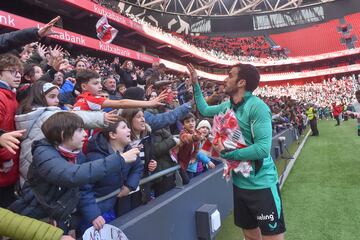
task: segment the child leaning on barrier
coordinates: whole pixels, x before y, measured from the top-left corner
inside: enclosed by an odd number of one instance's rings
[[[137,160],[124,164],[119,171],[109,174],[95,183],[83,185],[80,189],[81,195],[79,206],[78,208],[82,217],[81,232],[84,232],[89,226],[93,225],[95,229],[101,229],[105,223],[109,222],[115,219],[116,215],[114,209],[117,199],[126,196],[137,188],[143,172],[143,164],[141,164],[139,154],[139,148],[130,148],[131,137],[130,139],[131,132],[125,119],[119,116],[118,121],[109,125],[91,139],[88,144],[87,162],[95,161],[100,158],[104,158],[118,152],[126,161]],[[96,202],[96,199],[109,194],[119,189],[121,190],[118,194],[103,201]]]
[[[210,168],[215,168],[214,164],[210,159],[203,151],[199,150],[194,161],[189,163],[187,170],[187,173],[190,179],[200,174],[205,171],[204,166]],[[199,122],[197,127],[196,130],[200,132],[201,136],[200,143],[200,149],[201,149],[203,145],[208,139],[210,134],[211,128],[209,121],[205,120],[203,120]]]
[[[190,180],[190,177],[186,171],[190,163],[194,163],[196,161],[196,157],[200,147],[201,133],[195,129],[196,124],[195,117],[192,113],[188,113],[182,120],[182,125],[183,123],[184,129],[180,133],[180,139],[181,143],[177,155],[177,159],[180,166],[180,173],[183,183],[184,184],[188,184]]]
[[[71,228],[73,213],[79,202],[80,198],[80,194],[79,187],[89,183],[94,183],[111,174],[120,172],[127,162],[134,162],[136,158],[126,158],[117,153],[89,162],[85,162],[85,157],[81,151],[86,135],[83,120],[75,114],[70,112],[58,112],[49,117],[42,125],[41,130],[46,138],[34,142],[32,149],[33,155],[33,160],[30,166],[28,174],[28,179],[25,183],[23,188],[21,197],[14,203],[10,207],[10,209],[20,214],[39,219],[48,218],[56,222],[57,226],[61,228],[66,232]]]

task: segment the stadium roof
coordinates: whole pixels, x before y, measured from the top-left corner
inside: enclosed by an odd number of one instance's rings
[[[337,0],[124,0],[125,3],[160,12],[193,16],[232,16],[256,13],[273,12],[294,9],[301,7],[316,5],[328,2],[332,2]]]

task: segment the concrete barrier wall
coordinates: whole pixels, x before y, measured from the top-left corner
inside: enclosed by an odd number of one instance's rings
[[[190,240],[197,239],[195,217],[195,211],[204,204],[216,204],[221,215],[221,219],[226,218],[233,209],[232,194],[232,182],[226,182],[222,177],[223,167],[221,163],[215,169],[208,171],[200,176],[192,179],[189,184],[181,188],[175,188],[145,205],[137,208],[125,215],[117,219],[111,223],[123,230],[130,240]],[[285,136],[285,143],[288,147],[295,139],[296,135],[293,129],[288,129],[273,138],[273,144],[271,153],[274,157],[274,148],[279,146],[278,137]]]

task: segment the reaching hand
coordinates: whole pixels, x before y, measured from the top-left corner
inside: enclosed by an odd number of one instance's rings
[[[147,87],[146,91],[145,96],[150,96],[153,91],[153,85],[151,84]]]
[[[124,159],[126,163],[128,163],[135,162],[137,158],[140,153],[140,150],[137,148],[132,148],[132,149],[126,152],[121,154],[121,155]]]
[[[225,149],[224,145],[222,143],[220,138],[217,142],[218,143],[213,144],[213,147],[215,151],[220,152]]]
[[[150,101],[149,102],[151,107],[156,107],[165,105],[165,104],[161,102],[163,101],[168,97],[168,93],[167,90],[165,90],[161,92],[160,95],[159,95],[154,99]]]
[[[9,132],[5,133],[0,136],[0,146],[6,148],[10,153],[15,154],[16,154],[16,150],[20,148],[18,146],[20,143],[21,142],[17,139],[21,137],[22,137],[23,133],[27,130],[23,129],[25,130],[21,130]]]
[[[49,52],[52,58],[54,58],[58,57],[62,55],[63,49],[61,46],[57,45],[56,44],[54,48],[53,49],[50,45],[49,50]]]
[[[47,51],[47,47],[46,46],[41,44],[42,43],[38,43],[37,47],[38,46],[36,50],[40,57],[44,60],[46,59],[45,55]]]
[[[216,165],[211,161],[209,161],[207,165],[208,165],[208,168],[212,169],[216,167]]]
[[[118,121],[119,117],[117,113],[118,110],[113,110],[109,112],[104,114],[104,123],[107,124],[116,123]]]
[[[191,64],[187,64],[187,69],[189,72],[190,79],[193,85],[194,85],[198,83],[198,76],[196,71],[193,65]]]
[[[97,230],[98,230],[102,229],[106,222],[104,218],[102,216],[98,216],[97,218],[92,221],[93,227]]]
[[[67,60],[66,62],[65,58],[64,60],[62,56],[60,56],[52,60],[51,66],[58,72],[59,71],[63,70],[64,67],[66,67]]]
[[[60,16],[57,16],[57,17],[53,19],[48,23],[42,27],[38,30],[38,35],[41,37],[45,37],[51,35],[57,35],[59,34],[54,32],[53,33],[52,28],[55,24],[57,22],[61,19]]]

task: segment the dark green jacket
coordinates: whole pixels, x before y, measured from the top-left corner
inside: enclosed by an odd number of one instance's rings
[[[157,162],[157,167],[156,171],[161,171],[168,168],[172,167],[176,165],[176,163],[172,161],[172,160],[169,153],[170,149],[171,149],[176,146],[176,143],[172,136],[170,132],[165,129],[161,129],[156,131],[152,134],[153,140],[153,151],[155,159]]]

